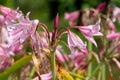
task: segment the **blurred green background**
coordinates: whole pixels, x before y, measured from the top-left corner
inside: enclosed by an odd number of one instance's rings
[[[64,13],[67,12],[71,12],[75,10],[79,10],[84,7],[92,7],[96,8],[97,6],[98,5],[103,2],[107,2],[105,3],[115,5],[120,5],[120,0],[0,0],[0,4],[11,8],[16,9],[18,6],[20,10],[25,14],[28,12],[31,12],[30,17],[32,19],[39,19],[40,22],[45,23],[48,27],[49,25],[49,29],[52,30],[53,20],[58,12],[60,15],[60,25],[58,26],[63,26],[64,23],[64,26],[68,25],[68,22],[64,20]]]

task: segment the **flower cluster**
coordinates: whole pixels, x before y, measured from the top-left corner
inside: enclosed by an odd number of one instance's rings
[[[0,71],[0,79],[6,79],[6,76],[1,76],[2,75],[7,71],[9,73],[7,77],[10,75],[13,68],[17,70],[16,66],[20,61],[22,64],[22,60],[27,58],[22,57],[24,56],[31,56],[30,61],[26,60],[22,65],[29,62],[28,66],[32,67],[33,69],[28,71],[28,74],[31,70],[31,72],[33,76],[28,79],[37,80],[55,80],[57,79],[62,80],[66,79],[71,80],[80,79],[85,79],[92,80],[94,76],[95,79],[97,77],[93,75],[95,75],[98,70],[104,67],[103,72],[105,75],[104,71],[105,67],[108,67],[111,77],[112,77],[110,62],[112,61],[116,63],[119,69],[120,69],[120,62],[118,61],[120,49],[120,33],[117,31],[115,23],[116,21],[120,22],[119,16],[120,12],[120,9],[117,7],[113,7],[113,11],[112,16],[111,13],[112,9],[108,6],[107,10],[106,15],[102,13],[102,12],[106,6],[106,5],[105,1],[104,3],[100,4],[96,9],[92,8],[79,11],[75,11],[71,13],[65,13],[65,19],[70,21],[69,22],[69,26],[67,27],[58,27],[59,23],[59,14],[57,14],[55,19],[54,22],[53,31],[51,32],[49,31],[47,26],[39,21],[38,19],[32,20],[29,19],[30,12],[28,12],[24,17],[24,14],[18,9],[14,10],[10,8],[4,6],[0,6],[0,13],[1,11],[0,20]],[[90,74],[89,69],[90,65],[94,62],[97,66],[94,71],[92,66],[91,68],[94,72]],[[66,41],[62,39],[67,33],[67,36]],[[98,72],[98,77],[101,77],[102,72],[100,72],[99,74]],[[78,20],[80,17],[82,21],[78,22]],[[36,71],[36,74],[33,74],[32,71]],[[17,56],[21,57],[16,59],[16,55]],[[95,36],[98,36],[99,40],[95,40],[98,38]],[[27,51],[27,49],[29,49],[32,51]],[[21,69],[21,65],[17,65],[20,67]],[[40,30],[37,28],[41,28]],[[86,71],[88,68],[88,72]],[[99,41],[101,42],[96,42]]]

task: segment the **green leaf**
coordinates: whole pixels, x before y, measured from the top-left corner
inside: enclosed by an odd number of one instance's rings
[[[0,73],[0,79],[3,80],[7,79],[10,75],[11,74],[22,67],[28,63],[32,60],[32,58],[29,54],[29,56],[25,56],[15,62],[11,67],[7,68],[4,72]]]

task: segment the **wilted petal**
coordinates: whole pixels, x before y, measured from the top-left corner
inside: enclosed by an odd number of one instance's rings
[[[75,11],[71,13],[65,13],[65,19],[68,20],[69,20],[69,25],[72,25],[70,26],[75,25],[77,18],[78,20],[79,15],[79,11]]]
[[[73,49],[78,48],[80,50],[86,55],[88,54],[88,52],[86,48],[86,44],[84,44],[82,40],[75,34],[73,33],[69,30],[68,31],[68,45],[72,53],[74,53],[75,50]]]

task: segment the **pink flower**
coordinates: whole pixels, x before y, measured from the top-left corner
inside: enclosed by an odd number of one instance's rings
[[[28,16],[27,14],[26,19],[22,16],[21,17],[19,20],[19,23],[9,25],[8,27],[7,25],[7,29],[9,32],[10,38],[12,41],[11,45],[12,44],[14,43],[14,44],[18,43],[22,43],[30,36],[34,35],[34,33],[35,33],[38,22],[38,20],[29,20]]]
[[[86,44],[84,43],[83,42],[75,33],[72,33],[69,29],[68,32],[68,45],[70,49],[72,54],[75,52],[75,49],[81,50],[85,55],[88,55],[88,52],[86,48]]]
[[[110,30],[115,31],[116,29],[114,23],[109,19],[108,18],[109,26]]]
[[[59,14],[57,14],[54,22],[54,30],[56,31],[57,28],[59,23]]]
[[[84,62],[85,57],[86,56],[82,54],[84,53],[77,51],[75,53],[74,61],[75,67],[77,67]]]
[[[48,42],[47,41],[45,32],[37,32],[37,30],[33,36],[32,34],[32,42],[31,43],[34,48],[38,51],[39,54],[41,52],[39,51],[43,48],[48,48]]]
[[[10,53],[13,51],[9,51],[11,50],[1,45],[0,46],[0,71],[2,71],[11,65],[12,61],[11,56],[10,58]]]
[[[99,6],[98,4],[97,11],[100,12],[105,8],[106,4],[106,2],[101,3]]]
[[[52,40],[50,41],[54,41],[54,40],[56,33],[57,28],[59,23],[59,14],[57,14],[55,19],[54,22],[54,31],[52,33]]]
[[[99,12],[100,12],[105,8],[106,4],[104,1],[103,3],[99,4],[96,9],[92,8],[90,10],[90,16],[93,17],[99,14]]]
[[[102,36],[102,34],[103,33],[99,32],[100,28],[100,19],[95,25],[81,26],[76,27],[80,30],[87,40],[88,39],[90,41],[97,47],[96,41],[94,40],[93,36]]]
[[[0,6],[0,10],[5,19],[12,22],[15,21],[18,16],[18,12],[9,8],[2,6]]]
[[[120,69],[120,63],[116,58],[112,58],[112,59],[116,64],[119,69]]]
[[[0,27],[3,27],[5,23],[5,20],[3,16],[1,14],[0,17]]]
[[[65,62],[65,60],[63,56],[63,52],[64,52],[61,47],[62,46],[57,46],[55,53],[58,60],[63,63]]]
[[[50,80],[52,77],[52,72],[48,72],[50,73],[40,75],[41,79],[42,80]],[[39,80],[39,77],[34,77],[36,78],[32,79],[33,80]]]
[[[120,15],[119,17],[120,12],[120,8],[116,7],[114,7],[113,14],[113,20],[115,23],[116,19],[120,22]]]
[[[119,32],[115,32],[113,31],[107,35],[107,38],[110,40],[115,40],[119,38],[120,38],[120,33]]]
[[[33,36],[36,30],[37,25],[39,21],[37,20],[29,20],[29,13],[26,13],[28,14],[24,17],[21,11],[18,12],[17,10],[13,10],[9,8],[2,6],[0,6],[0,10],[2,14],[2,16],[0,18],[0,24],[1,26],[6,28],[8,30],[6,31],[9,37],[9,43],[8,47],[12,48],[14,50],[18,51],[23,47],[20,47],[23,42],[30,36],[32,37],[32,34]]]
[[[55,52],[57,58],[60,62],[64,63],[65,61],[69,61],[69,57],[65,52],[62,47],[63,46],[58,45]]]
[[[79,16],[79,11],[75,11],[71,13],[65,13],[65,19],[68,20],[69,20],[69,25],[73,26],[74,24],[75,26],[75,23]]]

